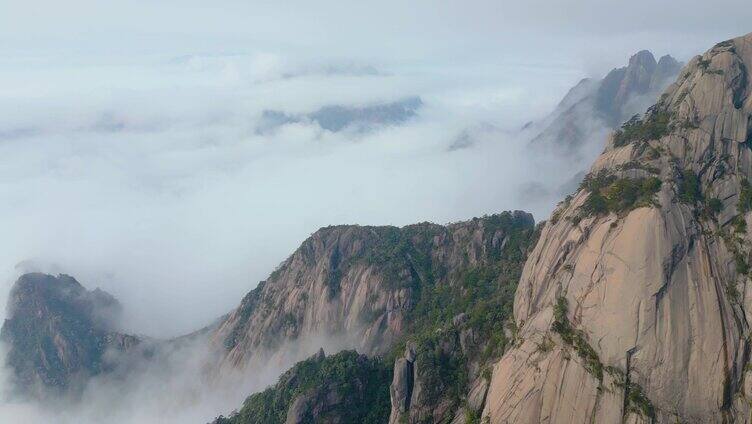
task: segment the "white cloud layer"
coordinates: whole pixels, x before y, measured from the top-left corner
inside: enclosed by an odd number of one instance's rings
[[[444,222],[515,208],[529,208],[540,217],[551,207],[550,200],[535,205],[518,202],[518,184],[532,179],[545,184],[568,176],[569,166],[539,167],[519,159],[526,153],[516,131],[525,121],[545,113],[572,78],[572,72],[511,66],[480,75],[485,69],[381,69],[377,72],[350,72],[358,66],[319,62],[297,63],[280,54],[261,53],[250,55],[195,56],[134,64],[62,65],[48,62],[9,66],[0,71],[0,158],[1,217],[5,242],[0,246],[3,297],[18,272],[39,269],[71,273],[88,286],[100,285],[124,302],[130,330],[156,336],[173,335],[200,327],[234,306],[240,298],[320,226],[345,223],[402,225],[425,220]],[[270,133],[258,134],[256,127],[264,109],[303,114],[331,104],[362,105],[405,98],[420,95],[424,102],[417,115],[405,123],[364,133],[355,131],[329,132],[310,122],[287,124]],[[493,131],[474,132],[474,146],[450,152],[448,148],[465,129],[492,124]]]

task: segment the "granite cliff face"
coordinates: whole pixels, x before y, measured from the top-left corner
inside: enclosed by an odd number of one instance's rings
[[[33,273],[24,275],[16,282],[10,296],[8,308],[8,317],[3,324],[0,336],[9,347],[6,362],[14,372],[15,384],[25,393],[37,397],[64,394],[73,395],[90,377],[112,369],[117,354],[130,349],[140,343],[139,338],[117,332],[115,326],[120,309],[119,303],[110,295],[98,289],[87,291],[73,278],[66,275],[54,276]]]
[[[632,55],[627,66],[613,69],[602,80],[584,79],[571,89],[548,118],[536,126],[540,131],[532,140],[533,145],[548,149],[553,148],[573,155],[590,140],[601,141],[609,131],[615,129],[623,122],[635,114],[640,113],[674,80],[681,66],[675,59],[667,55],[660,58],[657,62],[651,52],[644,50]]]
[[[531,215],[520,212],[502,214],[444,226],[426,223],[399,228],[389,227],[338,226],[320,229],[304,242],[269,278],[248,294],[211,335],[212,340],[224,353],[223,366],[242,367],[254,360],[265,360],[276,355],[292,341],[316,351],[321,340],[337,340],[343,347],[356,349],[361,353],[372,355],[385,355],[410,326],[406,320],[432,287],[450,287],[456,278],[468,270],[496,263],[508,244],[519,250],[519,239],[530,240],[534,223]],[[516,264],[521,265],[524,256],[517,254]]]
[[[752,34],[720,43],[701,56],[693,58],[644,118],[631,120],[615,133],[578,191],[559,205],[546,225],[524,269],[515,298],[515,320],[520,329],[516,345],[496,364],[483,415],[492,423],[647,422],[749,422],[752,393],[749,360],[750,312],[752,308],[752,288],[749,271],[751,238],[747,229],[752,208],[752,95]]]

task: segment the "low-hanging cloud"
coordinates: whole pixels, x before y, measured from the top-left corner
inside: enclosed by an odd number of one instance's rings
[[[220,414],[227,415],[241,406],[246,397],[276,383],[281,374],[297,362],[309,357],[322,347],[329,354],[354,347],[354,342],[344,337],[334,337],[327,335],[315,335],[305,339],[283,345],[277,350],[260,355],[264,360],[253,361],[241,369],[234,369],[226,372],[217,368],[218,355],[203,336],[185,340],[160,342],[145,348],[151,350],[147,358],[139,352],[113,355],[108,359],[119,365],[109,373],[92,377],[80,393],[73,397],[51,395],[40,401],[19,397],[13,390],[13,376],[9,369],[0,366],[0,418],[3,422],[18,421],[30,424],[45,424],[51,422],[62,424],[94,424],[104,422],[122,424],[136,424],[154,422],[170,424],[210,422]],[[6,346],[0,342],[0,360],[5,360]]]

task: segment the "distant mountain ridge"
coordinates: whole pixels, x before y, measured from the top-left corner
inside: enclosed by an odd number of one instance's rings
[[[647,106],[651,104],[657,95],[671,83],[681,68],[681,64],[669,55],[662,56],[657,62],[650,51],[642,50],[631,57],[627,66],[613,69],[601,81],[588,78],[582,80],[565,95],[550,116],[540,122],[530,125],[535,134],[531,141],[531,145],[542,148],[551,148],[573,154],[591,139],[602,140],[608,132],[617,128],[625,121],[635,114],[642,113]]]
[[[256,128],[257,134],[265,134],[275,130],[284,125],[296,123],[312,123],[327,131],[337,132],[345,130],[352,130],[358,132],[363,132],[386,126],[403,124],[416,116],[423,103],[421,97],[409,97],[400,100],[363,105],[327,105],[309,113],[299,114],[293,114],[277,110],[264,110]]]

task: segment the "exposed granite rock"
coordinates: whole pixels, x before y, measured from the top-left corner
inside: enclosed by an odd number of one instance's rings
[[[392,407],[389,420],[390,423],[399,422],[400,418],[409,412],[413,391],[414,377],[415,348],[414,343],[409,343],[405,350],[404,356],[396,359],[394,366],[392,383],[390,387],[390,395]]]
[[[344,346],[369,355],[387,354],[408,325],[406,318],[418,302],[422,287],[449,284],[461,274],[469,269],[496,262],[511,237],[529,239],[532,235],[534,223],[531,215],[522,211],[491,216],[445,226],[427,223],[413,225],[401,228],[349,226],[327,227],[316,232],[264,282],[246,296],[239,307],[222,322],[211,336],[217,346],[225,351],[224,367],[241,367],[252,361],[274,357],[287,342],[313,340],[320,337],[341,340]],[[521,264],[524,259],[518,251],[514,262]]]
[[[749,360],[750,314],[752,303],[749,267],[751,238],[747,228],[751,220],[752,196],[748,181],[752,176],[752,153],[749,142],[752,101],[749,71],[752,67],[752,34],[720,43],[701,56],[693,58],[646,116],[614,135],[579,190],[560,205],[549,220],[524,269],[515,300],[515,314],[521,344],[507,352],[496,365],[483,414],[491,423],[648,422],[674,423],[749,422],[751,402],[745,384]]]

